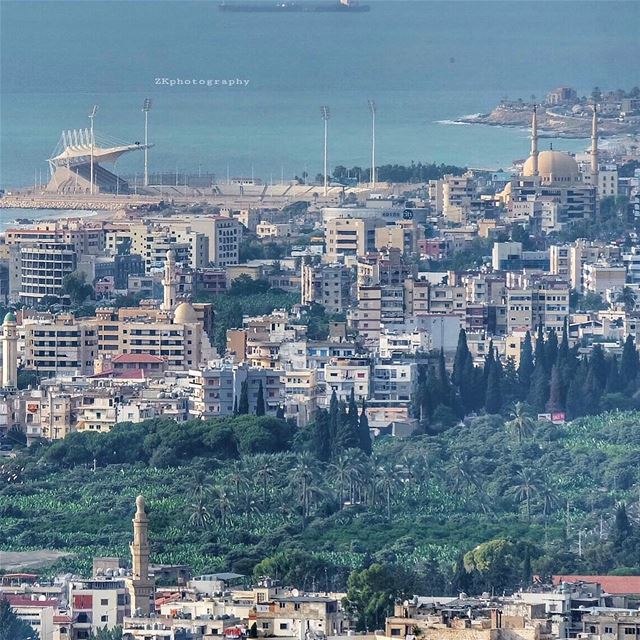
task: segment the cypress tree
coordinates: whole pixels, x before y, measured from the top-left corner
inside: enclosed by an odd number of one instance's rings
[[[632,534],[632,527],[627,514],[625,504],[621,503],[618,507],[616,513],[613,534],[613,546],[619,549],[628,537],[629,538]]]
[[[437,382],[440,394],[439,398],[441,403],[446,405],[450,405],[451,397],[451,392],[449,378],[448,376],[443,348],[441,348],[439,354],[438,365]]]
[[[568,361],[569,355],[569,350],[568,333],[567,322],[566,317],[563,324],[562,338],[558,350],[558,360],[560,364],[564,364]]]
[[[466,413],[468,413],[474,410],[478,407],[478,400],[475,386],[476,382],[475,377],[476,372],[471,354],[469,353],[466,360],[462,377],[464,383],[460,388],[461,401]]]
[[[330,401],[329,414],[329,437],[330,447],[332,454],[335,453],[335,441],[338,433],[339,411],[338,401],[335,389],[333,389]]]
[[[599,383],[596,373],[592,366],[589,366],[585,380],[583,389],[584,411],[585,415],[593,415],[599,413],[600,399],[602,390]]]
[[[244,380],[241,385],[241,390],[240,397],[238,405],[238,415],[245,415],[249,413],[248,385],[248,381]]]
[[[638,374],[638,353],[637,353],[633,337],[628,335],[625,342],[621,359],[620,368],[620,374],[624,384],[627,385],[635,381]]]
[[[554,364],[552,368],[549,394],[549,398],[546,405],[547,411],[554,412],[564,411],[564,397],[562,379],[560,369],[558,365]]]
[[[593,374],[597,388],[601,392],[606,388],[607,366],[603,348],[600,344],[596,344],[592,351],[590,362],[590,368]]]
[[[555,330],[552,330],[548,335],[545,345],[545,365],[549,374],[553,366],[557,359],[559,351],[557,336]]]
[[[236,416],[238,415],[238,398],[236,397],[234,398],[233,409],[233,415]]]
[[[255,414],[257,416],[265,416],[265,403],[263,385],[262,381],[260,380],[258,389]]]
[[[503,405],[508,406],[514,403],[519,397],[519,383],[514,358],[512,357],[507,358],[503,371],[502,384]]]
[[[584,414],[584,385],[586,377],[586,367],[582,360],[577,367],[570,381],[567,392],[565,405],[568,418],[572,420]]]
[[[485,402],[485,409],[488,414],[496,414],[500,413],[502,403],[501,380],[501,368],[498,362],[494,362],[490,367],[488,375]]]
[[[606,393],[617,393],[623,391],[624,385],[619,373],[617,356],[614,355],[613,357],[609,359],[609,363],[607,369],[607,380],[605,389]]]
[[[494,351],[493,346],[493,342],[494,341],[490,340],[489,349],[485,357],[484,367],[483,371],[486,380],[488,380],[489,375],[492,368],[495,362]]]
[[[539,367],[546,368],[545,355],[545,343],[543,329],[541,323],[538,327],[538,332],[537,332],[535,348],[534,357],[534,363],[536,368]]]
[[[312,437],[312,444],[315,455],[320,460],[326,462],[330,461],[332,451],[330,431],[330,421],[329,412],[323,409],[319,409],[316,413],[315,419],[313,424]]]
[[[538,413],[544,411],[549,395],[549,379],[544,367],[544,362],[540,366],[536,366],[531,380],[531,384],[528,396],[528,402]]]
[[[527,397],[531,383],[531,378],[533,373],[534,367],[532,345],[530,332],[527,330],[521,349],[520,360],[518,370],[518,376],[521,388],[520,396],[523,400]]]
[[[358,422],[359,431],[360,447],[366,455],[370,455],[372,451],[372,446],[368,420],[366,413],[366,408],[365,401],[363,398],[361,412],[359,418],[359,424]]]
[[[459,332],[457,348],[454,361],[451,380],[454,385],[459,388],[462,386],[464,377],[464,370],[466,365],[467,359],[470,354],[467,342],[465,329],[461,328]]]

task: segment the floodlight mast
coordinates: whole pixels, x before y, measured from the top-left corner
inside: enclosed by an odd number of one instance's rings
[[[323,166],[324,188],[324,197],[327,197],[328,193],[328,123],[330,116],[330,110],[328,106],[321,106],[321,115],[324,122],[324,161]]]
[[[149,186],[148,185],[148,114],[151,109],[151,98],[145,98],[142,110],[144,114],[144,146],[145,144],[144,153],[144,175],[143,182],[145,187]]]
[[[94,120],[98,107],[97,105],[93,105],[92,111],[89,115],[90,123],[90,194],[93,195],[94,193]]]
[[[372,120],[372,141],[371,164],[371,168],[370,185],[372,189],[375,189],[376,183],[376,115],[376,103],[372,100],[368,100],[368,103]]]

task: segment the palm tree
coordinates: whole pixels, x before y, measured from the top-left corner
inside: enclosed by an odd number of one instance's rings
[[[225,482],[233,485],[236,497],[240,495],[242,489],[247,487],[248,483],[246,470],[241,461],[234,461],[229,472],[225,477]]]
[[[378,468],[376,473],[377,479],[376,483],[377,487],[382,493],[384,495],[386,506],[387,519],[391,519],[391,504],[392,498],[396,491],[399,487],[400,483],[394,468],[388,465],[385,465]]]
[[[335,462],[330,465],[331,474],[337,486],[338,493],[339,497],[340,509],[344,508],[344,493],[345,487],[350,480],[352,472],[352,461],[349,456],[345,452],[337,458]]]
[[[262,500],[266,505],[267,499],[269,481],[273,479],[277,472],[277,468],[273,463],[273,457],[266,454],[261,454],[254,457],[254,460],[257,464],[253,476],[260,484],[262,489]]]
[[[314,482],[316,481],[317,473],[317,468],[316,459],[306,452],[299,455],[295,465],[292,470],[292,481],[297,486],[302,507],[303,521],[303,527],[306,526],[306,522],[310,512],[311,502],[315,488]]]
[[[189,520],[189,524],[197,528],[204,529],[208,528],[212,521],[212,517],[207,506],[202,498],[197,498],[195,502],[191,505],[192,511]]]
[[[218,516],[221,526],[224,527],[228,523],[229,515],[228,515],[232,508],[232,501],[226,488],[224,487],[216,487],[213,491],[213,499],[212,504]]]
[[[543,515],[545,535],[545,542],[546,544],[547,534],[548,518],[550,513],[558,508],[561,503],[561,499],[556,487],[545,476],[541,482],[538,491],[538,495],[542,503],[543,509]]]
[[[195,501],[203,501],[207,499],[211,491],[211,487],[209,483],[209,479],[203,469],[196,469],[193,473],[191,479],[187,486],[187,492],[191,499]]]
[[[511,487],[510,491],[518,501],[526,503],[527,520],[530,524],[531,518],[531,510],[530,505],[532,495],[539,492],[540,486],[540,479],[533,470],[525,469],[518,472],[515,484]]]
[[[504,425],[516,436],[518,444],[522,444],[523,441],[532,435],[534,428],[535,422],[528,411],[527,405],[522,402],[516,402],[513,407],[511,414],[511,420]]]

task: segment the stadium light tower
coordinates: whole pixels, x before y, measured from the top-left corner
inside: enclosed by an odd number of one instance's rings
[[[370,185],[372,189],[375,189],[376,181],[376,161],[375,157],[376,143],[376,105],[374,101],[370,99],[368,103],[372,119],[372,141],[371,164],[371,168]]]
[[[324,196],[326,197],[328,194],[328,123],[330,116],[330,110],[328,106],[321,106],[321,115],[324,122],[324,161],[323,165],[324,185]]]
[[[145,188],[148,186],[148,114],[151,109],[151,98],[145,98],[142,110],[144,114],[144,146],[145,144],[144,153],[144,178],[143,180]]]
[[[89,115],[90,123],[90,194],[93,195],[94,193],[94,120],[98,107],[97,105],[93,105],[92,111]]]

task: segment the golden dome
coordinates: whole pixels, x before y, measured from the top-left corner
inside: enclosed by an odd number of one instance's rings
[[[189,302],[183,302],[176,307],[174,314],[174,323],[178,324],[182,324],[195,323],[198,321],[196,312],[194,308]]]
[[[575,159],[567,153],[559,151],[547,150],[539,153],[538,160],[538,173],[544,182],[574,182],[579,180],[579,168]],[[525,163],[522,172],[524,176],[534,176],[533,166],[534,162],[533,157],[529,157]]]

